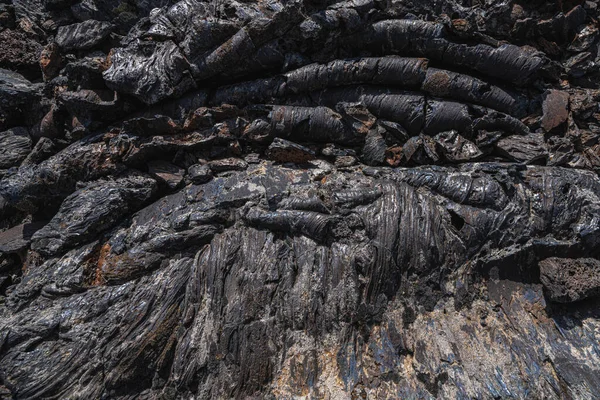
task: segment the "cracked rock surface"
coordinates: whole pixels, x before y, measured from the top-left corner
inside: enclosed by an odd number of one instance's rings
[[[246,398],[593,399],[600,393],[600,44],[598,1],[278,0],[227,2],[192,0],[0,0],[0,399],[203,399]]]

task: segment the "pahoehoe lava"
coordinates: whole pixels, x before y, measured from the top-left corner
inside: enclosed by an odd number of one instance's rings
[[[382,0],[0,0],[0,399],[294,399],[436,399],[600,399],[600,45],[598,1]]]

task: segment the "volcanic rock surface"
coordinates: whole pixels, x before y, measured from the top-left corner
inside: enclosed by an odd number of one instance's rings
[[[199,0],[0,0],[0,399],[205,399],[246,398],[593,399],[600,395],[600,48],[598,1],[316,0],[203,1]]]

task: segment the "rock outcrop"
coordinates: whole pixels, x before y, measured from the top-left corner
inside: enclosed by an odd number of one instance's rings
[[[600,392],[600,68],[597,1],[517,2],[370,0],[175,1],[15,0],[0,4],[0,242],[0,399],[358,398],[493,399],[503,398],[592,399]]]

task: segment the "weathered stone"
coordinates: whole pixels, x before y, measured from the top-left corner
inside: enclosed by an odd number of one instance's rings
[[[566,123],[569,115],[569,94],[566,92],[555,90],[549,90],[544,95],[543,110],[543,114],[541,123],[542,127],[546,132],[550,132]]]
[[[62,59],[59,48],[57,44],[53,42],[45,46],[40,55],[39,63],[43,74],[44,80],[48,81],[53,78],[57,75],[61,67]]]
[[[543,134],[532,133],[532,134],[525,136],[515,135],[506,137],[501,139],[496,143],[496,147],[500,153],[504,154],[516,161],[523,162],[533,161],[548,158],[548,153]]]
[[[32,83],[19,74],[15,72],[3,69],[0,69],[0,111],[13,107],[20,106],[33,101],[38,97],[40,86]]]
[[[42,45],[23,32],[18,30],[7,29],[0,31],[0,68],[11,69],[9,70],[17,71],[30,79],[34,79],[40,75],[38,64],[38,60],[43,49]]]
[[[17,253],[26,250],[31,242],[32,236],[45,225],[45,222],[36,222],[34,223],[28,223],[19,225],[0,233],[0,253]]]
[[[194,83],[189,75],[189,64],[175,43],[169,41],[156,43],[150,42],[137,44],[125,49],[117,49],[111,56],[111,67],[102,74],[108,86],[115,90],[125,93],[132,94],[147,104],[154,104],[161,100],[182,94],[194,87]],[[145,55],[152,54],[151,58]]]
[[[48,224],[34,234],[32,238],[32,249],[43,254],[52,255],[62,252],[68,248],[91,240],[99,233],[119,223],[122,217],[134,210],[141,208],[152,196],[156,190],[155,181],[149,177],[133,175],[111,181],[97,181],[77,191],[65,199],[58,212]]]
[[[362,150],[362,160],[365,164],[372,165],[382,165],[385,160],[385,154],[387,146],[385,141],[381,134],[374,131],[370,131],[367,135],[364,146]]]
[[[185,170],[182,169],[170,163],[165,161],[158,160],[148,163],[148,172],[153,176],[159,181],[167,185],[170,189],[174,189],[178,187],[183,181]]]
[[[540,278],[546,293],[550,301],[562,303],[568,303],[582,300],[594,297],[600,296],[600,261],[596,259],[588,258],[566,259],[553,257],[540,261],[539,265],[540,271]]]
[[[209,165],[203,164],[205,165],[195,165],[191,166],[188,170],[188,176],[191,181],[196,184],[202,184],[207,182],[211,180],[213,176],[212,171]]]
[[[306,147],[284,139],[276,138],[269,147],[266,152],[267,157],[273,161],[282,162],[304,163],[315,158],[315,152]]]
[[[108,37],[113,29],[112,23],[102,21],[88,20],[83,22],[66,26],[59,27],[55,40],[60,48],[66,50],[81,50],[91,48],[99,44]]]
[[[212,171],[216,173],[230,171],[238,171],[246,169],[248,165],[244,160],[237,158],[226,158],[224,159],[209,161],[209,165]]]
[[[32,148],[32,142],[28,134],[28,132],[25,128],[19,127],[21,128],[14,128],[4,132],[0,132],[0,169],[18,166],[28,155]]]
[[[13,0],[0,4],[0,112],[0,399],[62,398],[118,399],[365,398],[481,399],[496,398],[592,399],[600,390],[598,262],[600,258],[600,88],[597,57],[599,11],[596,2],[412,0],[268,1],[129,0]]]
[[[450,132],[441,133],[435,136],[436,143],[441,152],[448,161],[455,162],[473,161],[481,157],[483,154],[479,148],[475,144],[461,136],[455,130]]]
[[[338,168],[350,167],[356,164],[359,161],[353,156],[337,156],[335,159],[335,166]]]

